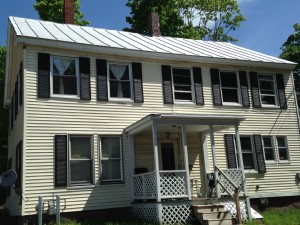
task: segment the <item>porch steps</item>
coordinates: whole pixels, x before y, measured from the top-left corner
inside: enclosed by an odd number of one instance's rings
[[[230,212],[225,211],[224,206],[223,204],[211,204],[207,205],[194,205],[193,208],[193,212],[195,216],[201,224],[202,225],[231,225],[235,224],[233,218],[232,220]]]

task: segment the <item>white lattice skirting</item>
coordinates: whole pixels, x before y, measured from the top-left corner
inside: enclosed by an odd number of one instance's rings
[[[132,205],[133,214],[136,218],[145,221],[143,222],[148,222],[164,224],[184,224],[188,223],[191,219],[192,215],[192,213],[190,205],[181,203],[140,203],[136,204]]]
[[[236,206],[234,201],[227,199],[228,200],[224,199],[225,200],[220,202],[223,204],[224,204],[224,206],[225,210],[230,212],[231,216],[236,219]],[[244,200],[240,200],[241,217],[242,217],[243,222],[246,222],[248,219],[247,212],[246,201]]]

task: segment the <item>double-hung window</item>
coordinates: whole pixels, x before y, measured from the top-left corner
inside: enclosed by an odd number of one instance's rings
[[[108,80],[109,78],[109,95],[111,99],[132,99],[132,81],[131,66],[130,64],[110,63],[108,65],[109,75]]]
[[[236,103],[241,104],[241,100],[239,88],[239,81],[238,74],[235,72],[224,71],[220,71],[220,83],[222,96],[222,100],[223,104],[230,103]]]
[[[265,158],[265,160],[269,161],[273,161],[275,160],[274,147],[273,142],[273,138],[270,136],[263,136],[262,138],[263,142],[263,146]]]
[[[104,183],[118,183],[123,181],[122,157],[122,153],[121,138],[118,136],[102,136],[101,139],[101,182]]]
[[[262,105],[278,105],[278,103],[276,91],[277,90],[276,88],[275,75],[271,74],[258,74],[258,80],[260,93],[260,97]]]
[[[253,152],[253,144],[252,137],[250,136],[241,136],[240,139],[242,155],[244,167],[244,169],[255,169],[254,155]]]
[[[286,138],[281,136],[277,136],[276,138],[278,153],[278,157],[279,161],[285,161],[289,160],[288,149],[287,145]]]
[[[193,102],[194,97],[193,94],[193,81],[191,71],[191,69],[181,68],[172,68],[173,93],[174,99],[177,102]]]
[[[53,96],[78,97],[79,95],[79,69],[78,60],[79,59],[75,58],[56,56],[52,56],[51,59],[51,95]]]
[[[92,156],[92,141],[90,136],[70,136],[69,139],[69,162],[70,160],[69,166],[70,164],[69,171],[70,169],[69,175],[70,173],[69,181],[71,185],[86,184],[91,184],[92,182],[92,173],[93,169]]]

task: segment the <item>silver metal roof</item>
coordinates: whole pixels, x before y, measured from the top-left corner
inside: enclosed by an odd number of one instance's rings
[[[93,46],[110,48],[110,49],[135,51],[137,53],[149,54],[172,55],[182,58],[190,56],[209,59],[209,58],[229,60],[234,60],[267,63],[272,63],[292,66],[294,63],[281,59],[257,52],[229,43],[178,38],[166,37],[155,37],[128,32],[103,29],[65,24],[29,19],[14,17],[9,17],[9,20],[12,25],[17,37],[28,38],[34,41],[43,40],[83,45],[86,46]]]

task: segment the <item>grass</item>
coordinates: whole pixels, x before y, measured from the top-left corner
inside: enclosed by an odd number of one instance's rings
[[[294,225],[299,225],[300,223],[300,209],[291,209],[285,208],[287,209],[278,209],[270,211],[266,211],[261,213],[264,218],[262,221],[252,221],[247,223],[247,225]]]
[[[79,221],[70,219],[62,218],[61,221],[61,225],[154,225],[149,223],[144,223],[136,221],[99,221],[83,220]],[[46,225],[55,225],[55,221],[51,222]]]

